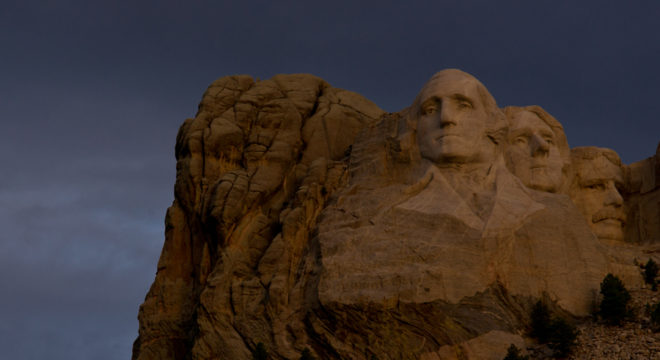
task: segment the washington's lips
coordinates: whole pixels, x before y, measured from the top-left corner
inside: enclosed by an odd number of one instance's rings
[[[434,137],[435,140],[440,140],[444,138],[451,137],[461,137],[461,135],[453,132],[447,133],[448,132],[444,132],[439,134],[438,134],[435,136]]]

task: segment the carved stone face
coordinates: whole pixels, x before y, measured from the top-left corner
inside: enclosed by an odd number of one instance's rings
[[[491,150],[485,132],[489,116],[481,100],[478,89],[479,83],[474,79],[458,72],[447,72],[435,77],[426,84],[420,93],[419,100],[419,119],[417,127],[417,139],[422,157],[437,163],[469,163],[483,161],[484,153]]]
[[[505,156],[507,167],[527,186],[534,189],[550,192],[556,192],[562,184],[562,172],[563,162],[555,135],[549,125],[533,112],[527,111],[519,111],[509,119],[509,125],[508,144]]]
[[[618,189],[623,185],[622,168],[611,162],[606,156],[599,156],[593,159],[574,159],[573,163],[575,167],[576,179],[571,190],[571,197],[580,211],[585,217],[593,232],[599,239],[623,241],[623,227],[625,220],[625,215],[623,209],[623,199]]]

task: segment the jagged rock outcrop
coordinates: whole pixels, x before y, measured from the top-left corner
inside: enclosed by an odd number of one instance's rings
[[[625,199],[627,217],[626,238],[631,242],[643,244],[654,244],[660,243],[660,143],[659,143],[654,156],[648,158],[629,165],[626,173],[628,186]]]
[[[357,132],[383,115],[383,111],[360,95],[331,87],[321,79],[308,75],[281,75],[265,81],[254,81],[250,76],[232,76],[217,80],[205,92],[195,118],[186,120],[179,131],[176,144],[177,172],[174,203],[168,210],[166,220],[166,237],[155,280],[139,312],[140,335],[134,346],[134,359],[220,358],[233,359],[248,358],[252,347],[260,340],[275,349],[273,344],[288,343],[288,318],[304,308],[290,302],[289,293],[299,271],[301,253],[308,250],[308,233],[328,196],[343,180],[346,158]],[[283,356],[292,355],[295,343],[280,349]]]
[[[263,344],[273,359],[298,359],[305,348],[322,359],[388,359],[503,358],[509,343],[522,344],[532,304],[543,297],[555,312],[569,318],[588,315],[596,304],[599,281],[611,271],[633,286],[640,284],[639,269],[633,264],[641,253],[639,234],[660,234],[657,223],[658,176],[648,179],[660,155],[628,167],[618,164],[598,178],[584,176],[583,166],[614,166],[600,160],[598,150],[577,150],[571,153],[560,123],[538,106],[500,110],[489,92],[477,79],[457,70],[445,70],[432,77],[409,108],[389,115],[358,94],[334,88],[312,75],[282,75],[260,82],[244,75],[219,79],[206,90],[195,118],[186,120],[177,135],[175,201],[167,212],[165,241],[155,280],[139,312],[140,334],[134,345],[133,359],[249,359],[258,342]],[[625,239],[602,235],[626,233]],[[617,204],[610,202],[614,190],[619,197]],[[622,182],[621,193],[612,184]],[[597,230],[605,223],[609,232]]]

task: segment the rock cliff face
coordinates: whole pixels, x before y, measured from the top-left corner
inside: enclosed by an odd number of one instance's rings
[[[256,82],[248,76],[236,76],[219,79],[208,88],[202,99],[197,116],[184,122],[176,139],[177,175],[174,204],[168,209],[166,220],[166,239],[158,266],[157,276],[139,312],[140,335],[134,346],[134,359],[216,358],[239,359],[248,357],[256,342],[263,342],[285,356],[292,356],[306,340],[304,325],[290,321],[305,316],[305,295],[293,286],[301,276],[302,254],[309,251],[310,231],[329,196],[343,182],[346,175],[346,159],[354,139],[362,128],[376,121],[384,112],[360,95],[331,87],[319,78],[307,75],[281,75],[269,80]]]
[[[633,242],[645,244],[656,244],[660,243],[660,142],[655,155],[644,160],[631,164],[627,169],[627,176],[628,192],[625,200],[627,208],[627,231],[626,238]]]
[[[627,167],[599,148],[570,151],[560,123],[539,107],[499,109],[485,87],[470,75],[451,69],[435,74],[409,108],[389,115],[358,94],[334,88],[311,75],[281,75],[261,82],[244,75],[219,79],[206,90],[195,118],[186,120],[177,135],[175,201],[168,210],[164,244],[155,280],[139,312],[140,330],[133,351],[133,359],[249,359],[258,342],[264,344],[272,359],[298,359],[305,347],[320,359],[388,359],[503,358],[509,343],[521,344],[531,305],[541,297],[564,316],[587,316],[596,304],[599,283],[608,271],[618,274],[632,287],[641,281],[633,260],[648,258],[639,244],[659,242],[658,206],[660,154]]]

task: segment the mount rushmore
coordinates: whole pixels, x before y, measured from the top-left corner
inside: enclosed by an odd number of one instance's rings
[[[424,85],[410,107],[390,114],[358,94],[335,88],[313,75],[280,75],[258,82],[247,76],[227,76],[212,83],[203,96],[196,117],[185,121],[177,134],[175,200],[167,212],[164,243],[155,279],[139,311],[139,338],[134,342],[133,359],[247,359],[260,342],[274,359],[299,359],[304,349],[320,359],[502,359],[509,344],[523,344],[531,307],[539,298],[550,304],[553,312],[576,318],[590,315],[597,305],[599,284],[605,275],[612,272],[633,288],[643,284],[638,263],[660,255],[660,148],[649,158],[625,166],[613,150],[595,147],[570,147],[561,123],[538,105],[500,108],[486,87],[474,77],[455,68],[438,72]]]

